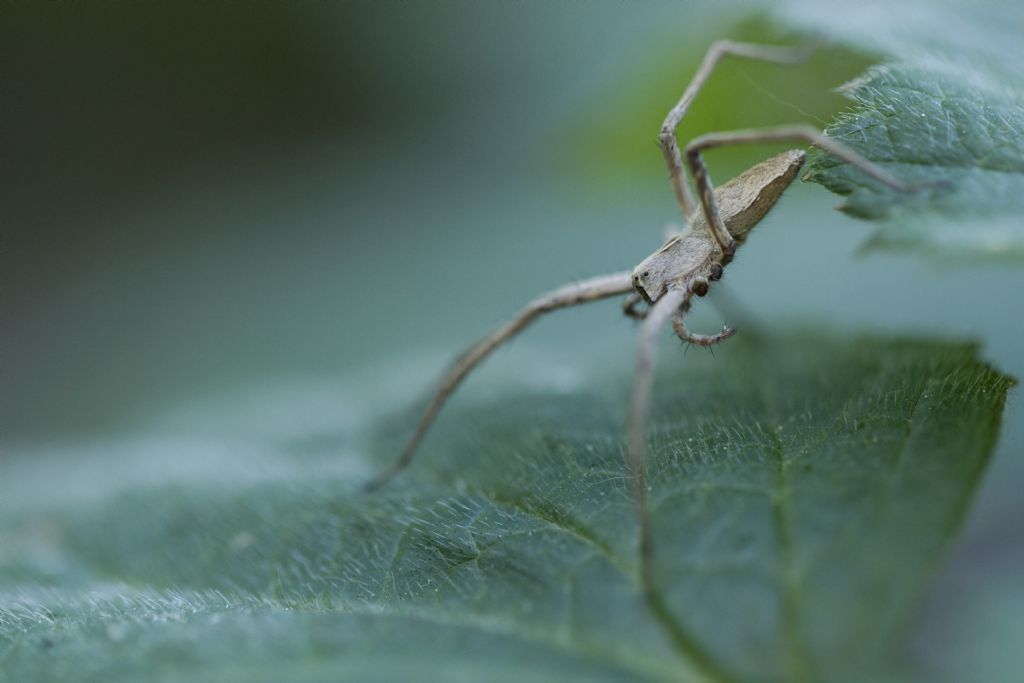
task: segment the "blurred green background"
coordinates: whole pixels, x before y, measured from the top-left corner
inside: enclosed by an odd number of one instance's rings
[[[423,393],[451,355],[540,291],[580,277],[630,267],[657,246],[676,210],[655,141],[658,127],[712,40],[725,37],[791,42],[798,39],[742,4],[421,2],[64,4],[38,2],[0,6],[0,178],[3,233],[0,310],[2,360],[0,503],[17,507],[33,499],[99,495],[137,483],[236,467],[242,458],[230,444],[304,439],[345,454],[368,424],[398,415]],[[867,329],[975,338],[998,369],[1024,377],[1024,321],[1018,300],[1024,274],[1011,264],[936,263],[909,253],[858,253],[872,228],[830,209],[838,200],[817,186],[795,186],[753,236],[712,298],[746,323],[779,329],[796,321],[849,330]],[[1011,396],[1001,442],[966,529],[922,609],[911,657],[942,680],[1012,680],[1024,650],[1024,536],[1019,480],[1024,473],[1024,410]],[[873,57],[830,46],[802,67],[787,69],[733,61],[720,70],[679,132],[682,139],[707,131],[801,120],[823,127],[846,103],[830,90],[860,73]],[[630,365],[633,328],[611,303],[545,320],[481,371],[458,401],[520,385],[556,388],[577,385],[589,373]],[[722,179],[774,151],[763,147],[709,155],[712,176]],[[716,328],[723,315],[705,304],[696,311],[694,329]]]

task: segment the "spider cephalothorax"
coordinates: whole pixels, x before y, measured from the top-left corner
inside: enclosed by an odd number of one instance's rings
[[[702,297],[706,294],[710,283],[718,280],[730,259],[715,238],[701,209],[690,216],[689,227],[671,237],[656,251],[634,268],[632,275],[633,288],[649,304],[653,304],[670,288],[681,288]],[[796,177],[806,158],[804,150],[790,150],[763,161],[715,189],[714,193],[719,214],[725,227],[737,245],[742,244],[752,228],[760,222],[777,201],[785,189]]]

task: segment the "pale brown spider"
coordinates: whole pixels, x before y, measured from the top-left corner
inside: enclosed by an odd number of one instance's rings
[[[657,335],[669,320],[677,336],[688,343],[704,346],[716,345],[736,332],[727,326],[713,336],[693,333],[684,322],[694,296],[703,297],[733,258],[736,251],[796,177],[806,158],[804,150],[788,150],[756,165],[715,189],[712,184],[702,157],[703,150],[730,144],[792,141],[806,142],[847,162],[883,184],[901,192],[917,189],[896,179],[855,152],[810,127],[802,125],[707,134],[690,141],[681,155],[675,131],[686,111],[722,56],[729,55],[784,64],[796,64],[809,57],[809,50],[784,48],[718,41],[708,51],[691,83],[664,121],[658,139],[668,167],[675,196],[688,227],[670,236],[664,244],[631,271],[622,271],[563,286],[532,301],[518,315],[467,350],[444,376],[440,387],[397,461],[367,484],[367,489],[377,489],[407,467],[442,406],[460,383],[485,357],[544,313],[621,294],[628,294],[623,306],[625,314],[643,320],[639,333],[632,401],[627,432],[627,447],[640,530],[641,581],[649,596],[653,585],[651,569],[653,550],[646,500],[645,463],[647,428]],[[688,166],[699,196],[699,210],[685,177]]]

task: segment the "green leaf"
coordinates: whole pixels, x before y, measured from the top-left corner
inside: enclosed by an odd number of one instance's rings
[[[909,2],[886,8],[887,21],[878,21],[878,6],[872,3],[855,6],[819,3],[813,8],[798,2],[787,3],[782,12],[786,20],[857,48],[875,51],[890,63],[870,69],[843,89],[855,105],[837,118],[825,133],[844,142],[897,177],[913,182],[949,185],[912,193],[895,193],[824,153],[811,158],[806,178],[848,197],[841,208],[856,216],[881,222],[871,246],[911,247],[950,257],[1024,257],[1024,56],[1018,31],[1024,16],[1018,3]]]
[[[974,347],[913,340],[844,339],[805,335],[772,340],[749,334],[710,356],[674,354],[660,372],[651,437],[650,481],[660,595],[648,605],[638,593],[636,531],[623,457],[624,381],[573,394],[520,397],[445,415],[413,471],[379,495],[355,494],[356,482],[330,474],[335,452],[323,464],[296,449],[279,457],[297,465],[297,476],[246,484],[207,476],[180,486],[152,486],[84,504],[23,506],[0,517],[0,672],[10,681],[312,681],[327,680],[548,681],[765,681],[860,680],[883,665],[898,645],[917,596],[963,515],[996,437],[1009,380],[978,361]],[[389,429],[377,446],[383,462],[405,435]]]
[[[910,66],[886,66],[872,69],[846,89],[858,106],[853,111],[843,115],[825,132],[853,147],[900,179],[916,183],[949,184],[915,192],[900,193],[884,188],[855,169],[824,154],[815,154],[804,177],[848,197],[841,209],[860,217],[885,220],[874,241],[877,245],[925,247],[949,254],[970,255],[1024,255],[1024,147],[1024,107],[1009,95],[971,88],[950,75]]]

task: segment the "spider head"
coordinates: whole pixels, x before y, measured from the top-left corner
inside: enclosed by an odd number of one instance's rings
[[[715,257],[720,254],[709,235],[690,232],[669,239],[660,249],[642,261],[634,270],[632,276],[633,288],[649,303],[654,303],[671,287],[687,289],[701,297],[706,293],[710,282],[719,279],[723,268]]]

